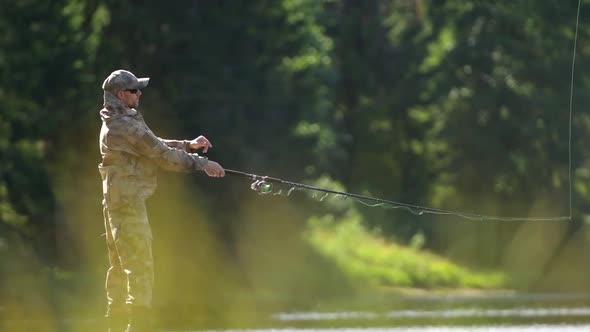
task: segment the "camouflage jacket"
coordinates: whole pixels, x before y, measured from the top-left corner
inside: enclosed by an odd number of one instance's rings
[[[148,127],[144,121],[143,116],[136,110],[125,107],[122,102],[109,92],[105,92],[105,100],[104,107],[100,112],[102,123],[99,142],[103,162],[98,166],[102,179],[105,202],[110,209],[122,205],[145,200],[154,193],[157,185],[156,175],[158,168],[174,171],[187,172],[202,170],[207,163],[207,159],[195,153],[190,153],[187,141],[167,140],[157,137]]]

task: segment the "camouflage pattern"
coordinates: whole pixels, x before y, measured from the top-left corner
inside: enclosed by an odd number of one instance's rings
[[[128,108],[109,91],[105,91],[105,103],[100,115],[103,122],[99,139],[102,162],[98,167],[102,178],[104,200],[103,201],[105,226],[110,265],[107,275],[106,288],[109,307],[107,314],[118,311],[127,306],[136,306],[150,307],[152,298],[153,274],[153,262],[151,250],[152,236],[144,201],[153,194],[157,185],[156,173],[159,168],[175,171],[191,172],[203,169],[207,163],[207,159],[189,151],[188,141],[166,140],[155,136],[145,123],[142,116],[137,110]]]
[[[104,91],[108,91],[114,94],[115,93],[120,90],[131,89],[142,89],[146,87],[149,82],[149,78],[138,78],[132,73],[128,71],[124,70],[116,70],[107,77],[103,83],[102,87]]]
[[[191,172],[203,169],[208,162],[207,158],[188,152],[188,141],[165,140],[158,137],[148,128],[141,115],[137,110],[127,108],[113,95],[105,90],[105,108],[100,111],[101,118],[103,122],[100,134],[100,150],[102,157],[102,162],[99,168],[103,178],[103,192],[109,208],[114,208],[120,205],[146,199],[152,195],[156,188],[156,174],[159,167],[167,170],[183,172]]]
[[[107,316],[128,312],[131,305],[150,307],[152,300],[152,291],[154,279],[154,268],[151,248],[152,240],[151,230],[148,221],[145,204],[138,202],[137,204],[122,206],[111,210],[105,205],[103,209],[105,220],[105,226],[110,267],[107,272],[106,285],[108,303]]]

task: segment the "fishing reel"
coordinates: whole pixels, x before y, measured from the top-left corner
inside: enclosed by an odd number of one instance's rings
[[[272,183],[267,182],[263,179],[259,179],[252,183],[250,187],[259,194],[262,195],[269,194],[271,193],[273,188]]]

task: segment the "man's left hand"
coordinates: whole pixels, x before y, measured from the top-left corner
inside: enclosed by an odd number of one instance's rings
[[[191,149],[196,150],[203,148],[203,153],[206,153],[209,148],[212,148],[212,145],[207,138],[201,135],[202,136],[197,137],[197,138],[190,141],[189,146]]]

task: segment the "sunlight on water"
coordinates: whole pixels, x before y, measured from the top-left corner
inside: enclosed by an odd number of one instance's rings
[[[403,331],[414,332],[467,332],[471,331],[478,332],[519,332],[523,331],[548,332],[557,332],[561,331],[570,332],[575,332],[590,331],[590,325],[569,325],[553,324],[549,325],[541,324],[536,325],[527,325],[529,326],[513,325],[484,326],[472,327],[465,326],[453,327],[435,326],[429,327],[407,327],[385,328],[326,328],[316,329],[312,328],[304,329],[291,328],[277,329],[240,330],[226,330],[223,332],[275,332],[273,331],[282,332],[399,332]]]
[[[590,316],[590,307],[580,307],[578,308],[522,308],[500,309],[478,309],[480,308],[468,309],[436,310],[401,310],[382,313],[368,312],[346,312],[324,313],[311,312],[291,313],[283,313],[277,314],[273,317],[280,321],[317,321],[349,319],[363,319],[404,318],[450,318],[473,317],[535,317],[564,316],[581,317]]]
[[[367,325],[380,320],[380,325],[390,319],[392,324],[399,325],[403,319],[429,319],[429,323],[422,326],[372,327],[345,327],[299,328],[295,327],[258,329],[226,330],[218,330],[217,332],[351,332],[395,332],[399,331],[420,332],[465,332],[469,331],[482,332],[516,332],[527,331],[541,332],[568,331],[575,332],[590,331],[589,323],[564,323],[568,319],[584,318],[590,316],[590,307],[577,307],[569,308],[561,307],[539,308],[523,307],[519,308],[497,309],[476,309],[426,310],[399,310],[383,312],[299,312],[274,314],[273,318],[277,321],[294,325],[307,322],[322,323],[330,322],[341,327],[343,322],[350,321],[352,325],[366,325],[358,322],[365,320]],[[445,319],[462,318],[475,318],[488,318],[486,323],[474,325],[463,323],[457,326],[453,326]],[[506,319],[525,318],[529,323],[518,324],[506,322]],[[541,319],[552,318],[560,319],[555,323],[540,323]],[[442,322],[441,326],[432,326],[432,319]],[[493,325],[493,321],[504,322]]]

